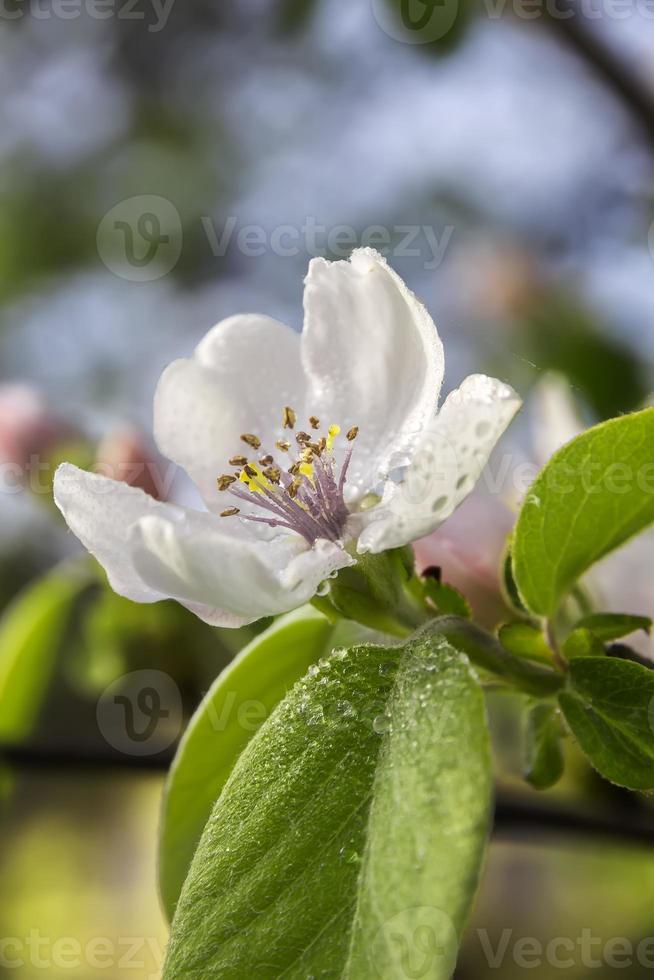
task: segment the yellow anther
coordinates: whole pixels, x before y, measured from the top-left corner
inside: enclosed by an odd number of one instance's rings
[[[329,427],[328,432],[328,436],[326,442],[326,446],[328,450],[332,450],[334,443],[335,438],[340,434],[341,430],[340,426],[334,424]]]
[[[299,465],[299,473],[306,477],[312,482],[313,482],[314,467],[312,463],[304,462]]]
[[[297,417],[296,413],[291,407],[287,406],[283,409],[282,423],[283,427],[293,429],[296,423]]]
[[[290,448],[290,443],[286,440],[281,439],[276,441],[276,446],[279,450],[284,452],[288,452]]]
[[[236,477],[229,475],[222,475],[217,478],[217,486],[219,491],[224,491],[228,489],[230,485],[236,482]]]
[[[246,484],[250,492],[263,494],[265,489],[269,489],[271,486],[270,482],[265,476],[256,464],[248,464],[241,472],[239,479]]]
[[[314,430],[316,430],[320,428],[320,421],[317,417],[313,415],[309,417],[309,422],[311,426]]]
[[[257,451],[261,446],[261,441],[255,434],[245,433],[240,436],[241,440],[248,445]]]

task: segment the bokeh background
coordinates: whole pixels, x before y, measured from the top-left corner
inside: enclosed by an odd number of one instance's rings
[[[471,595],[479,615],[491,625],[505,617],[496,573],[516,504],[535,472],[557,445],[586,425],[648,403],[654,384],[654,12],[647,3],[586,0],[582,7],[483,0],[312,0],[139,1],[5,0],[0,10],[0,742],[0,976],[156,978],[167,933],[156,892],[156,828],[164,771],[185,721],[218,672],[257,630],[213,631],[170,604],[139,608],[112,595],[62,523],[49,496],[53,468],[61,458],[100,466],[161,496],[190,500],[183,477],[161,463],[150,441],[152,393],[159,373],[171,359],[187,353],[214,322],[233,313],[259,310],[301,327],[302,277],[313,254],[343,259],[356,244],[377,245],[430,308],[446,345],[448,389],[472,371],[489,371],[522,392],[527,408],[494,459],[491,475],[451,522],[418,552]],[[487,875],[457,977],[605,977],[619,969],[603,947],[619,936],[636,943],[654,933],[654,843],[646,843],[652,808],[600,785],[571,750],[565,782],[545,799],[521,789],[518,708],[506,696],[493,701],[504,816],[492,846]],[[173,709],[141,754],[128,750],[105,708],[107,691],[128,690],[139,671],[160,672],[174,683]],[[647,536],[601,568],[588,587],[616,611],[653,612],[654,552]],[[515,960],[515,942],[571,938],[576,950],[536,966]],[[545,807],[610,819],[586,839],[570,824],[552,833]],[[654,943],[643,961],[618,970],[626,978],[646,977],[654,967]],[[490,955],[506,940],[499,967]],[[583,930],[593,930],[590,961]]]

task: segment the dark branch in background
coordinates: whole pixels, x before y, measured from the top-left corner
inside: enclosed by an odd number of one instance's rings
[[[497,796],[494,826],[494,839],[499,840],[533,842],[537,839],[548,839],[552,838],[614,841],[623,845],[640,846],[654,846],[654,823],[651,812],[642,812],[618,806],[611,806],[598,812],[533,798],[526,795],[501,792]],[[120,753],[108,748],[100,752],[38,747],[18,746],[0,749],[0,763],[23,772],[30,771],[42,773],[55,769],[73,770],[79,772],[115,770],[166,774],[175,753],[169,749],[152,756],[132,756]]]
[[[635,73],[583,24],[583,15],[576,4],[567,0],[559,0],[556,11],[550,10],[548,4],[543,5],[543,23],[569,48],[575,52],[614,93],[647,137],[651,149],[654,149],[654,95]]]

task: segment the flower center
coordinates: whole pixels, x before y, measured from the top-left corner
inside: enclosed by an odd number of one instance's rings
[[[250,459],[247,455],[237,454],[228,461],[235,469],[234,474],[222,474],[217,480],[218,489],[250,504],[255,497],[257,508],[271,515],[244,513],[236,506],[222,510],[221,517],[241,516],[245,520],[288,529],[301,535],[311,544],[321,538],[336,542],[341,539],[349,514],[343,494],[353,447],[348,448],[340,470],[334,457],[334,444],[341,431],[339,425],[330,425],[325,436],[320,434],[321,424],[317,416],[310,416],[309,424],[313,432],[297,431],[294,435],[297,450],[288,439],[279,439],[275,444],[280,457],[261,448],[261,441],[255,434],[241,434],[241,441],[256,452],[258,459]],[[282,424],[284,429],[295,430],[297,413],[288,406],[283,409]],[[358,433],[358,426],[347,431],[347,442],[352,444]]]

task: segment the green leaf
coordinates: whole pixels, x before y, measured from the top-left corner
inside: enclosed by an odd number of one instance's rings
[[[427,578],[423,584],[424,593],[434,604],[439,613],[443,615],[452,614],[470,619],[472,614],[468,601],[457,589],[450,585],[442,583],[433,578]]]
[[[598,613],[587,616],[576,624],[576,628],[585,628],[591,630],[602,642],[608,642],[625,637],[634,632],[641,630],[649,633],[652,626],[652,621],[649,617],[614,613]]]
[[[568,636],[563,645],[563,652],[565,657],[569,660],[581,657],[600,657],[605,656],[606,652],[602,643],[593,631],[585,628],[577,628]]]
[[[530,624],[522,622],[507,624],[501,627],[499,631],[499,638],[503,647],[515,656],[521,657],[543,663],[552,664],[552,654],[545,637],[541,630]]]
[[[328,663],[298,683],[243,751],[209,819],[178,903],[164,975],[169,980],[216,977],[226,980],[323,977],[350,980],[411,975],[401,971],[419,968],[421,977],[447,980],[452,974],[457,946],[476,886],[488,831],[491,791],[490,757],[483,696],[465,660],[443,637],[424,632],[402,648],[363,646],[335,653]]]
[[[559,701],[567,722],[589,760],[599,773],[612,782],[630,789],[639,790],[654,790],[654,671],[632,662],[604,657],[575,659],[570,665],[570,688],[559,695]]]
[[[503,558],[501,568],[501,584],[503,597],[508,606],[516,612],[522,614],[528,614],[528,610],[521,597],[514,578],[513,569],[512,540],[510,540]]]
[[[161,818],[159,853],[159,885],[163,904],[168,916],[172,916],[196,846],[213,806],[242,750],[285,694],[310,666],[337,643],[346,643],[366,632],[354,624],[331,625],[328,620],[310,607],[304,607],[279,619],[267,630],[249,644],[217,679],[197,710],[183,738],[167,780]]]
[[[524,601],[533,613],[551,617],[566,593],[589,567],[654,522],[654,461],[651,454],[654,441],[654,409],[649,409],[596,426],[569,443],[556,453],[534,483],[523,504],[514,535],[513,567],[516,584]]]
[[[48,686],[64,634],[71,617],[75,600],[91,580],[90,564],[84,559],[59,566],[20,593],[7,608],[0,620],[0,742],[13,743],[22,741],[32,733]]]
[[[525,778],[534,787],[541,790],[549,788],[559,781],[564,771],[564,758],[560,717],[556,707],[545,703],[534,705],[528,716],[527,727],[526,750],[527,761]]]

